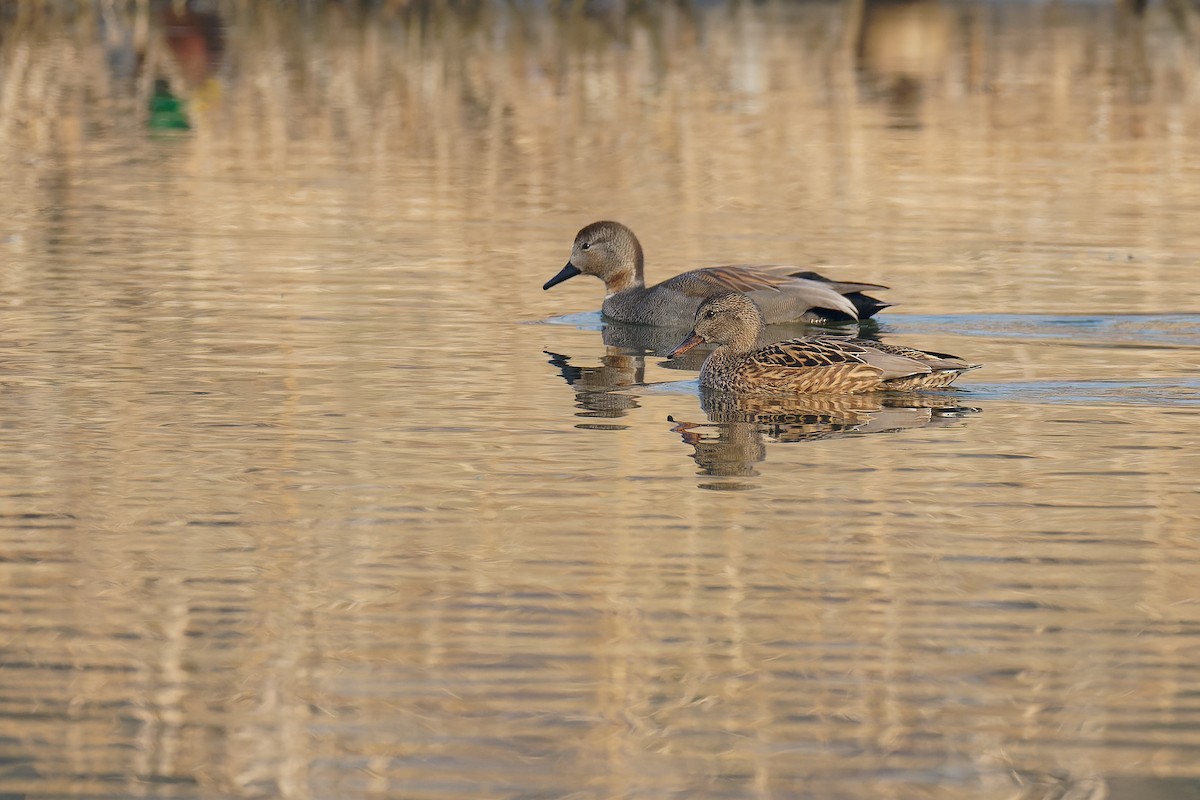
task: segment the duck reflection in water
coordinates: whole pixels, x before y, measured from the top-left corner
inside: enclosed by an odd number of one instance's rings
[[[601,332],[606,351],[597,366],[582,366],[571,363],[571,356],[544,350],[551,365],[559,369],[563,378],[576,394],[576,406],[584,411],[579,416],[617,418],[640,406],[635,396],[620,392],[645,384],[645,361],[647,356],[664,356],[676,345],[684,330],[607,322]],[[704,351],[698,351],[663,365],[674,369],[699,371],[706,355]]]
[[[635,396],[618,392],[644,383],[645,356],[625,354],[611,347],[598,366],[577,366],[570,363],[570,356],[544,351],[549,358],[549,363],[560,370],[562,376],[576,393],[576,408],[583,409],[577,416],[600,418],[618,418],[639,406]],[[612,425],[591,425],[586,427],[612,428]]]
[[[701,405],[708,422],[698,423],[670,420],[684,442],[695,447],[693,457],[705,475],[717,477],[752,477],[758,474],[755,465],[766,458],[766,442],[794,443],[956,424],[964,416],[978,413],[979,409],[959,405],[954,397],[909,393],[841,394],[822,394],[787,396],[737,395],[701,387]]]

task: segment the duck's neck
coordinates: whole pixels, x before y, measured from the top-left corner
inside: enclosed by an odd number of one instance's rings
[[[723,353],[729,356],[741,356],[749,352],[757,347],[759,338],[765,326],[761,322],[756,325],[746,325],[737,329],[727,341],[722,343],[713,353]]]
[[[612,295],[636,289],[641,289],[645,287],[644,276],[644,255],[640,243],[634,240],[630,250],[623,254],[623,264],[622,268],[607,278],[606,283],[607,295]]]
[[[721,344],[706,359],[701,369],[700,384],[717,388],[726,389],[729,375],[735,371],[746,355],[757,346],[758,330],[738,331],[731,340]]]
[[[701,368],[700,385],[721,389],[727,389],[727,379],[729,374],[735,370],[740,358],[739,354],[732,351],[729,345],[722,345],[712,352],[706,359]]]

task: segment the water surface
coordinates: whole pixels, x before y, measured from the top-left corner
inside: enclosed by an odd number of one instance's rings
[[[530,7],[211,4],[9,10],[0,37],[0,796],[35,798],[736,798],[1180,798],[1200,794],[1199,496],[1200,232],[1200,23],[1190,6],[962,2]],[[834,277],[887,283],[894,304],[862,333],[984,362],[953,393],[797,402],[785,408],[713,406],[696,388],[696,361],[668,365],[663,355],[684,332],[629,331],[600,320],[601,284],[583,277],[542,293],[584,223],[619,218],[640,234],[652,280],[704,263],[801,262]]]

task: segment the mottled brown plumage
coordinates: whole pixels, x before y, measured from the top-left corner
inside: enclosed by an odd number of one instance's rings
[[[732,293],[706,299],[698,308],[692,333],[668,356],[673,358],[706,341],[721,345],[705,360],[700,377],[701,385],[709,389],[748,394],[849,393],[880,391],[902,391],[946,387],[962,373],[976,367],[955,356],[859,339],[817,336],[792,339],[758,348],[757,339],[764,326],[763,316],[754,302],[744,294]]]
[[[862,292],[888,288],[874,284],[833,281],[800,267],[783,265],[728,265],[688,271],[650,287],[645,286],[643,249],[630,229],[614,221],[590,223],[577,234],[568,264],[542,287],[546,290],[579,274],[591,274],[605,281],[606,295],[601,311],[608,317],[621,322],[682,328],[691,325],[697,307],[705,298],[734,291],[746,293],[758,303],[767,322],[842,320],[866,319],[888,305]]]

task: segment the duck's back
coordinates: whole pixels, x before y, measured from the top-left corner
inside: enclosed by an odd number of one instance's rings
[[[604,315],[622,322],[684,328],[690,327],[700,302],[710,297],[735,291],[744,293],[757,303],[767,324],[805,320],[814,321],[825,318],[854,319],[859,318],[859,309],[837,290],[842,285],[824,280],[798,277],[789,273],[800,268],[787,266],[728,265],[688,271],[650,287],[639,287],[608,295],[603,304]],[[866,284],[855,284],[856,289]]]
[[[685,329],[691,326],[697,307],[709,295],[697,296],[668,287],[666,283],[650,287],[637,287],[605,296],[602,308],[603,314],[608,318],[627,323]]]
[[[929,370],[909,360],[884,354],[883,365],[868,363],[866,348],[853,344],[850,340],[810,337],[783,341],[742,354],[737,354],[718,349],[705,361],[701,376],[702,385],[733,392],[758,393],[853,393],[879,390],[887,376],[907,375]]]
[[[877,391],[902,391],[948,387],[961,373],[979,367],[954,356],[868,340],[828,337],[807,337],[778,342],[740,355],[717,349],[702,368],[701,384],[726,391],[756,393],[853,393]]]
[[[881,353],[898,356],[904,359],[924,365],[929,371],[885,377],[884,384],[885,389],[897,391],[932,388],[944,388],[949,386],[964,372],[979,368],[982,365],[972,364],[957,356],[871,340],[851,339],[853,343]]]

